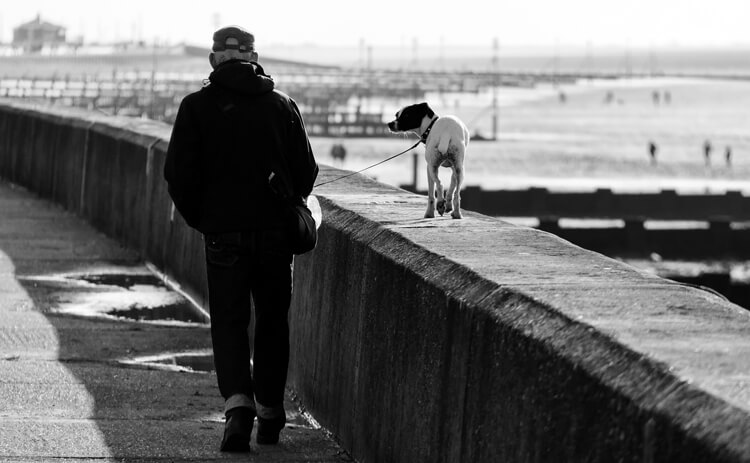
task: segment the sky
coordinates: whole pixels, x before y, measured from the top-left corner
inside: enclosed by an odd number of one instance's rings
[[[218,1],[168,0],[0,0],[0,40],[5,43],[11,41],[13,28],[40,15],[44,20],[67,27],[69,40],[80,35],[87,42],[138,39],[209,46],[212,33],[219,25],[238,24],[255,33],[257,47],[270,46],[314,44],[324,46],[358,47],[364,44],[372,46],[471,46],[491,47],[495,39],[500,47],[517,46],[621,46],[646,47],[750,45],[750,30],[746,24],[750,15],[750,0],[463,0],[443,1],[373,0],[366,2],[351,0],[222,0]]]

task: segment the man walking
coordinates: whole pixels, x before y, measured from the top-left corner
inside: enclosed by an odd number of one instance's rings
[[[285,423],[284,394],[289,358],[288,311],[291,299],[293,258],[284,233],[284,205],[272,184],[282,178],[293,195],[307,197],[311,192],[318,170],[298,108],[290,97],[274,89],[274,82],[257,62],[253,35],[238,26],[220,28],[214,34],[209,61],[213,69],[206,87],[184,98],[177,114],[168,150],[164,173],[173,202],[185,221],[204,235],[213,351],[219,390],[225,400],[225,429],[221,451],[248,451],[255,416],[258,420],[257,444],[275,444]],[[251,299],[255,312],[254,347],[252,351],[252,372],[248,330],[251,317]]]

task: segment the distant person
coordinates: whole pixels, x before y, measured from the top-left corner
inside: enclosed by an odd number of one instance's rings
[[[712,148],[712,146],[709,140],[705,140],[703,147],[704,153],[705,163],[707,167],[710,166],[710,159]]]
[[[288,313],[291,301],[293,256],[284,227],[286,222],[284,202],[275,191],[283,188],[289,196],[303,201],[311,192],[318,169],[300,113],[294,100],[275,89],[275,83],[258,64],[253,35],[240,27],[219,28],[214,34],[209,61],[213,69],[203,89],[185,96],[179,107],[167,152],[164,173],[174,205],[189,226],[204,234],[211,335],[218,388],[224,400],[225,428],[220,450],[225,451],[248,451],[254,420],[258,417],[257,444],[276,444],[285,425],[284,399],[289,357],[289,336]],[[254,310],[255,328],[252,348],[248,331]]]
[[[731,164],[732,150],[731,146],[727,145],[725,151],[725,157],[726,165],[727,167],[731,167]]]
[[[561,91],[559,93],[559,99],[560,103],[566,103],[567,99],[567,96],[565,92]]]
[[[335,161],[340,165],[342,165],[345,159],[347,153],[345,148],[343,144],[337,143],[331,147],[331,155],[334,161]]]
[[[484,136],[482,132],[478,129],[477,129],[474,134],[474,135],[471,136],[471,140],[488,140],[488,138]]]
[[[607,104],[609,104],[613,102],[614,100],[614,94],[612,91],[608,91],[605,96],[605,98],[604,102]]]
[[[664,97],[663,97],[665,105],[666,104],[670,104],[671,102],[671,94],[669,91],[665,91],[664,93]]]
[[[658,148],[656,144],[652,141],[650,141],[648,145],[649,155],[651,163],[651,165],[656,165],[657,163],[657,152]]]
[[[659,91],[653,91],[652,94],[653,103],[656,105],[659,105],[660,103],[660,95]]]

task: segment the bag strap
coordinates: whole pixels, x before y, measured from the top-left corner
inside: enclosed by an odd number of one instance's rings
[[[291,170],[289,163],[288,153],[284,151],[278,160],[279,162],[277,163],[278,171],[271,170],[272,172],[280,176],[280,180],[285,190],[283,195],[285,199],[296,204],[305,204],[305,198],[300,195],[295,194],[295,190],[293,184]],[[288,121],[289,127],[292,130],[294,122],[292,118],[295,112],[290,103],[287,97],[282,98],[282,99],[290,117]],[[289,133],[287,137],[293,137],[294,133]],[[272,180],[270,177],[269,182]]]

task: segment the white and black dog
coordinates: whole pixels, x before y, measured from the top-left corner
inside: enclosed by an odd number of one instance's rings
[[[388,123],[388,128],[393,132],[414,132],[425,145],[425,156],[427,167],[428,191],[428,203],[424,218],[434,218],[435,207],[441,216],[445,212],[451,212],[451,216],[455,219],[462,218],[460,207],[460,191],[464,176],[464,156],[470,137],[468,129],[462,121],[454,116],[449,115],[438,117],[426,102],[404,107],[397,112],[395,120]],[[451,184],[445,196],[438,174],[438,170],[440,166],[452,168]]]

